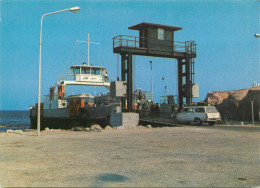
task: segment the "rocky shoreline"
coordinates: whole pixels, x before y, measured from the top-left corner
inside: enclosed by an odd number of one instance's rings
[[[254,111],[254,120],[256,121],[260,121],[260,87],[254,87],[256,88],[251,88],[238,90],[226,91],[213,91],[208,93],[206,98],[205,101],[207,104],[215,106],[221,114],[224,120],[226,120],[251,121],[252,119],[252,110],[251,101],[253,101]]]

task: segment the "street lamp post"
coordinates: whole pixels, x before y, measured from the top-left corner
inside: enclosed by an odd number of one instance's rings
[[[66,11],[76,12],[80,10],[80,7],[73,7],[71,8],[58,11],[45,14],[41,17],[41,21],[40,34],[40,40],[39,57],[39,70],[38,87],[38,103],[37,120],[37,133],[39,137],[40,134],[40,111],[41,107],[40,109],[41,99],[41,54],[42,38],[42,25],[43,19],[45,16],[54,14]]]

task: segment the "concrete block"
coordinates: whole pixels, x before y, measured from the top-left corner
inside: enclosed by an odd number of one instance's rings
[[[110,88],[110,93],[112,97],[122,97],[126,96],[126,82],[124,81],[113,81],[112,83],[111,81]]]
[[[112,127],[117,127],[122,126],[126,128],[130,127],[133,128],[137,127],[139,122],[139,115],[138,113],[128,112],[125,112],[121,113],[117,113],[111,114],[110,119],[110,123]]]

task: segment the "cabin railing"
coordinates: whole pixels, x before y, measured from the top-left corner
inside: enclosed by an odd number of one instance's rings
[[[120,35],[119,35],[113,38],[113,48],[121,47],[134,48],[142,49],[153,48],[155,45],[157,48],[157,50],[162,51],[166,51],[168,52],[170,48],[172,52],[179,52],[186,53],[189,55],[195,55],[196,53],[196,45],[195,41],[190,41],[182,42],[178,41],[164,40],[160,41],[157,39],[148,38],[132,36]],[[159,50],[158,48],[159,45]]]
[[[76,75],[61,75],[60,77],[60,81],[76,81]],[[109,77],[107,77],[103,76],[102,82],[110,82]],[[83,76],[85,75],[83,74],[77,74]],[[91,76],[98,76],[96,75],[88,75]]]
[[[75,79],[75,75],[61,75],[60,77],[60,81],[74,81]]]

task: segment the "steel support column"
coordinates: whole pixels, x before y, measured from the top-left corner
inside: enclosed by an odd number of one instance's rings
[[[132,77],[133,79],[132,70],[132,54],[129,53],[127,57],[127,110],[128,112],[132,112],[133,102],[133,81]]]
[[[193,75],[192,64],[191,59],[187,58],[185,59],[178,59],[178,89],[179,105],[179,109],[177,110],[181,111],[184,103],[183,99],[186,98],[186,103],[187,105],[191,105],[192,101],[192,86],[193,82],[192,79]],[[185,67],[185,72],[183,72],[183,64]],[[184,81],[185,79],[185,83]]]
[[[192,91],[191,84],[192,86],[191,82],[191,78],[190,61],[189,59],[185,59],[185,77],[186,75],[185,84],[185,92],[186,104],[189,105],[191,104],[191,89]]]
[[[121,56],[121,81],[126,81],[126,62],[125,62],[127,58],[126,59],[126,54],[120,54]],[[126,104],[125,106],[126,102],[126,98],[122,97],[121,100],[122,108],[122,112],[126,110]]]
[[[183,90],[183,69],[182,64],[183,66],[182,60],[184,59],[178,59],[178,101],[179,99],[178,103],[179,103],[178,111],[181,111],[183,106],[183,99],[184,95]]]

